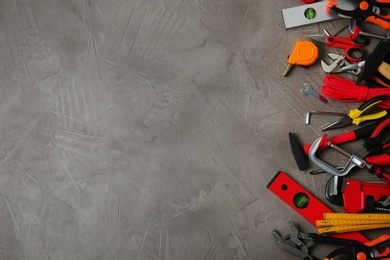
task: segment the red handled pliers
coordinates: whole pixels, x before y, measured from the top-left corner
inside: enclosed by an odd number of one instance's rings
[[[382,166],[386,166],[390,165],[390,152],[384,153],[384,150],[390,148],[390,140],[383,141],[384,131],[382,131],[390,125],[390,118],[387,118],[376,127],[369,137],[365,139],[363,146],[365,147],[356,154],[361,158],[364,158],[366,162],[373,165]]]

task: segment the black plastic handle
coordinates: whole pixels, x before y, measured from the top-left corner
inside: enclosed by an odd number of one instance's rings
[[[359,111],[363,111],[364,110],[371,105],[375,103],[380,101],[381,102],[387,99],[388,99],[389,96],[387,95],[379,95],[381,96],[377,96],[370,99],[362,104],[362,105],[357,108]]]
[[[380,41],[375,48],[367,58],[365,62],[365,64],[359,75],[357,80],[356,83],[359,84],[364,80],[370,75],[376,71],[379,66],[382,62],[384,57],[390,52],[390,42],[388,41]]]
[[[337,245],[352,246],[356,246],[360,244],[359,241],[355,240],[346,239],[338,238],[327,236],[319,235],[315,233],[309,233],[308,236],[313,239],[314,242],[321,243],[332,244]]]

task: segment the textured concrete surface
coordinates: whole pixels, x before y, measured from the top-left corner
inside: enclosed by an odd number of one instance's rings
[[[333,102],[324,105],[298,92],[306,81],[319,91],[324,74],[318,62],[310,68],[294,67],[288,77],[281,76],[295,41],[326,28],[334,31],[346,22],[334,21],[285,31],[281,14],[283,8],[301,5],[301,1],[221,0],[172,0],[158,1],[136,0],[7,0],[0,2],[0,214],[0,259],[293,259],[277,247],[270,234],[274,227],[284,234],[288,232],[287,221],[293,220],[306,231],[314,231],[313,227],[266,189],[266,185],[278,170],[284,170],[324,202],[323,186],[330,175],[313,176],[298,170],[290,151],[287,136],[289,131],[297,133],[303,142],[311,142],[320,135],[318,127],[329,119],[314,117],[310,126],[304,125],[304,114],[310,110],[345,110],[347,105]],[[322,56],[326,47],[318,45]]]

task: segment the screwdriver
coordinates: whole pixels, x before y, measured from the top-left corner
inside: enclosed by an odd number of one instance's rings
[[[283,76],[286,76],[290,70],[293,64],[294,65],[302,65],[307,66],[311,65],[317,60],[318,56],[318,49],[316,45],[312,42],[306,40],[302,41],[298,40],[300,41],[297,41],[291,55],[289,56],[288,61],[288,65],[284,72]]]

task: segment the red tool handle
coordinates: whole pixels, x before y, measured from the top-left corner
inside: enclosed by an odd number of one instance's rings
[[[373,165],[369,170],[370,173],[376,176],[381,180],[387,184],[390,185],[390,171],[385,170],[379,167]]]
[[[386,153],[379,155],[369,156],[365,158],[366,162],[373,165],[382,166],[386,166],[390,165],[390,153]],[[378,125],[375,130],[371,133],[370,138],[375,138],[381,133],[383,129],[390,125],[390,118],[387,118]],[[386,143],[382,146],[382,150],[386,149],[390,147],[390,143]]]
[[[385,153],[387,154],[384,154],[373,156],[366,157],[365,160],[368,163],[372,165],[382,166],[386,166],[390,165],[390,155],[389,153]]]
[[[316,0],[300,0],[304,3],[307,4],[316,2]]]
[[[370,135],[378,125],[380,123],[376,123],[366,126],[362,127],[356,130],[353,130],[348,132],[328,139],[327,141],[331,142],[333,144],[337,145],[348,142],[356,140]],[[308,144],[304,146],[303,147],[304,151],[306,155],[307,155],[310,149],[311,145],[312,144]],[[320,145],[320,146],[318,150],[322,150],[328,147],[327,142],[321,142],[324,144]]]

